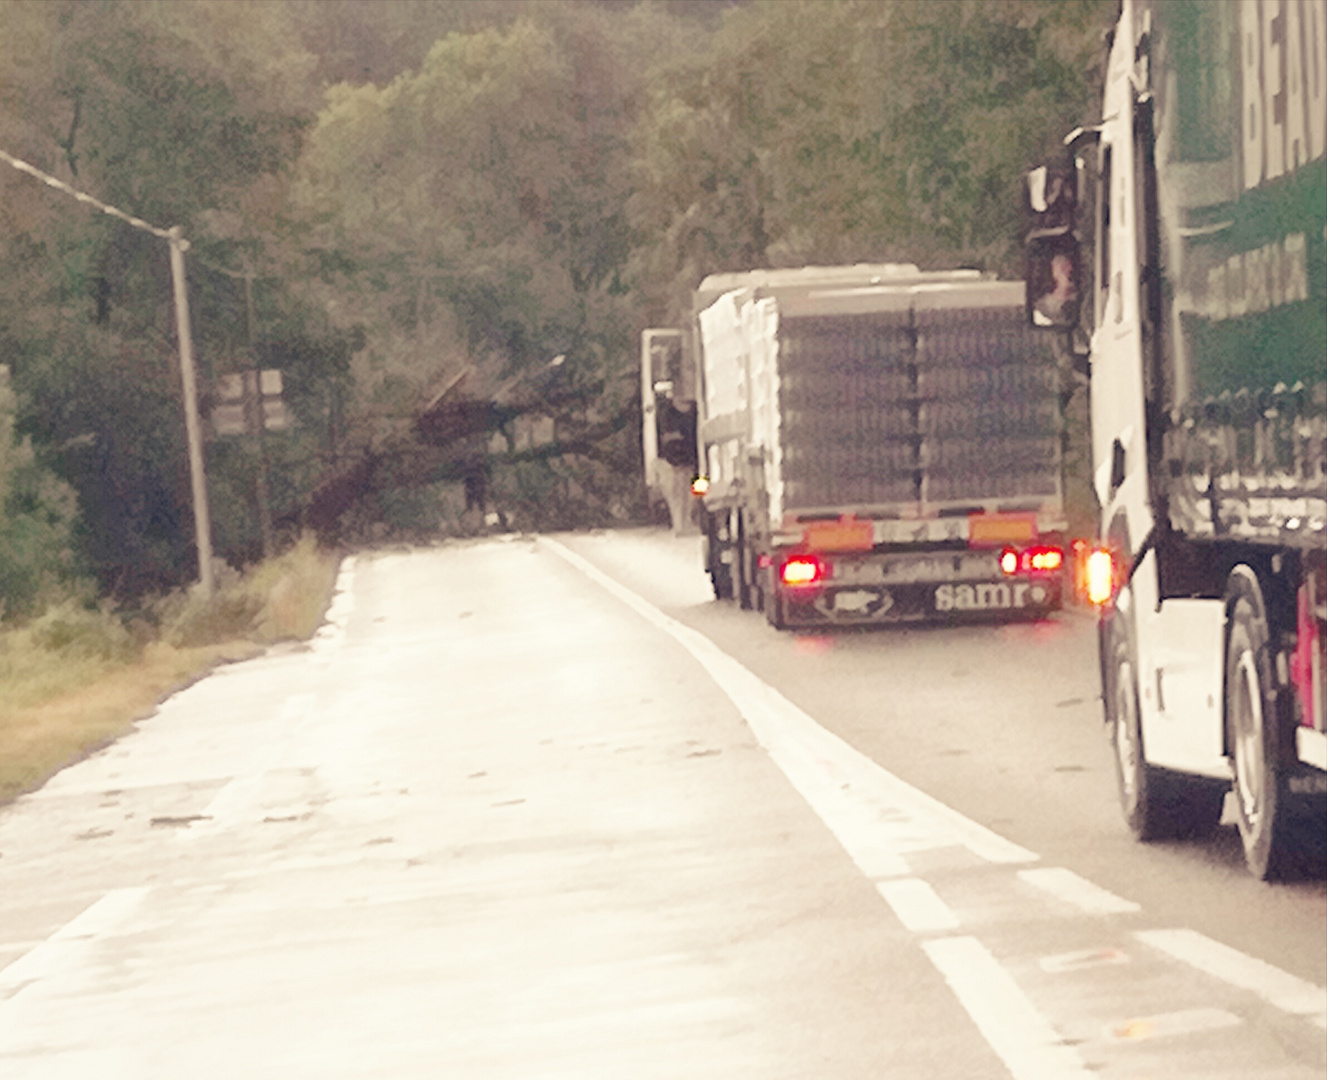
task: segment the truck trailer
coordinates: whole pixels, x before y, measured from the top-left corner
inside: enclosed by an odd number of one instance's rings
[[[1030,172],[1025,187],[1029,322],[1057,331],[1059,344],[1089,376],[1094,484],[1101,511],[1090,585],[1099,613],[1101,678],[1125,821],[1140,840],[1200,834],[1218,825],[1229,790],[1248,868],[1261,879],[1279,874],[1327,839],[1327,232],[1327,0],[1124,0],[1110,44],[1101,123],[1069,134],[1065,159]]]
[[[1065,567],[1061,377],[1050,343],[1026,325],[1024,284],[991,280],[976,271],[923,272],[913,265],[883,264],[719,274],[704,278],[695,295],[692,324],[674,339],[647,330],[654,365],[662,362],[661,340],[678,344],[687,377],[655,379],[645,356],[646,418],[656,414],[665,395],[673,416],[694,418],[696,456],[680,467],[694,472],[706,566],[716,597],[761,610],[773,626],[855,626],[945,617],[1043,615],[1061,605]]]

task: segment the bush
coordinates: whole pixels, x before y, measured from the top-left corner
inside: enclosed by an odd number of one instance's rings
[[[107,610],[89,610],[72,601],[66,601],[47,611],[30,626],[31,643],[47,651],[81,659],[119,662],[133,660],[141,651],[141,642],[137,641],[120,619]]]
[[[243,576],[223,566],[213,597],[204,597],[197,585],[185,592],[173,593],[153,605],[162,640],[177,647],[190,647],[213,644],[232,639],[246,638],[261,642],[307,638],[318,628],[335,580],[337,560],[332,552],[320,550],[312,537],[303,538],[284,554],[259,564]]]
[[[91,592],[90,582],[79,574],[74,539],[78,518],[77,500],[72,488],[39,464],[29,440],[18,438],[15,429],[17,399],[9,386],[9,368],[0,364],[0,617],[32,615],[47,605]]]

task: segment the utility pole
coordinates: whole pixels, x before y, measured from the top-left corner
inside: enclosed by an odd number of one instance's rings
[[[175,225],[168,234],[178,334],[186,429],[199,568],[199,583],[204,596],[211,598],[214,591],[210,515],[202,449],[201,427],[198,413],[196,383],[184,259],[184,252],[189,245],[183,237],[181,227]]]
[[[211,529],[199,418],[184,261],[184,253],[190,246],[179,226],[166,230],[93,197],[23,160],[0,149],[0,161],[89,206],[167,241],[169,245],[181,365],[186,429],[199,567],[199,583],[204,595],[210,598],[213,592]]]
[[[249,392],[249,379],[245,380],[245,401],[249,427],[256,451],[258,466],[255,482],[255,491],[261,538],[263,558],[269,558],[273,550],[273,531],[270,498],[269,471],[265,439],[266,418],[261,363],[256,344],[253,311],[253,271],[246,270],[244,276],[247,338],[251,366],[252,396]]]

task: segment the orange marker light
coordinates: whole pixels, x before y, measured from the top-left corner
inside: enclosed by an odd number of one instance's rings
[[[692,494],[699,497],[704,495],[708,492],[710,485],[708,478],[704,476],[696,476],[691,483],[691,490]]]
[[[801,556],[791,558],[783,564],[780,576],[785,585],[794,586],[803,586],[816,584],[823,578],[824,568],[818,559]]]
[[[1113,596],[1114,573],[1113,560],[1110,552],[1103,549],[1095,549],[1088,555],[1086,563],[1086,588],[1088,601],[1097,605],[1105,604]]]
[[[1056,548],[1035,549],[1031,554],[1030,563],[1032,570],[1045,571],[1052,571],[1059,570],[1063,564],[1063,552]]]

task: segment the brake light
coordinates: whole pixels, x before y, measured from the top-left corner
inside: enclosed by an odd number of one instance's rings
[[[1020,571],[1048,573],[1062,569],[1064,558],[1062,550],[1056,547],[1042,546],[1026,549],[1020,552],[1017,548],[1007,547],[1002,550],[999,559],[1000,570],[1006,575],[1012,575]]]
[[[805,556],[795,556],[790,558],[783,564],[780,574],[781,579],[784,584],[790,586],[807,586],[819,583],[824,578],[824,565],[816,558]]]
[[[1089,602],[1095,605],[1105,604],[1113,598],[1115,576],[1113,558],[1110,551],[1103,549],[1095,549],[1086,558],[1086,591]]]
[[[1038,547],[1024,553],[1024,566],[1035,571],[1049,572],[1060,570],[1063,564],[1063,553],[1059,548],[1051,547]]]
[[[691,491],[693,495],[698,497],[703,496],[709,491],[710,483],[706,476],[696,476],[691,483]]]

